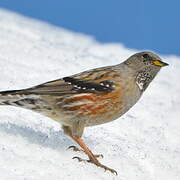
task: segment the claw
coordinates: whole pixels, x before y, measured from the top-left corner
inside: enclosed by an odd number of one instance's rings
[[[71,145],[73,146],[70,146],[66,149],[71,149],[76,152],[82,151],[84,151],[80,149],[75,146]]]
[[[118,175],[117,171],[113,169],[107,167],[103,165],[101,166],[99,166],[105,169],[105,171],[109,171],[114,174],[117,175]]]
[[[76,159],[80,162],[85,161],[87,162],[88,161],[79,157],[76,156],[71,159]]]

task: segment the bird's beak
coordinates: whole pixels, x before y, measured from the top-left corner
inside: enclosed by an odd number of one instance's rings
[[[166,63],[159,60],[156,60],[152,61],[152,64],[156,66],[164,67],[165,66],[166,66],[170,65]]]

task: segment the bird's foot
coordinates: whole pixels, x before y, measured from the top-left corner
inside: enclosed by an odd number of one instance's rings
[[[86,162],[94,164],[99,167],[103,168],[105,171],[109,171],[114,174],[117,175],[118,175],[117,171],[102,164],[96,159],[95,158],[93,159],[88,159],[90,160],[83,159],[79,157],[73,157],[73,159],[76,159],[80,162]]]
[[[85,154],[84,150],[80,149],[77,147],[73,145],[71,146],[70,146],[66,149],[71,149],[76,152],[84,152]],[[94,156],[97,158],[102,158],[105,157],[101,154],[95,154]],[[83,160],[86,161],[88,160]],[[77,158],[76,156],[75,158]]]
[[[102,168],[106,170],[111,172],[112,173],[117,175],[117,172],[115,170],[108,167],[100,163],[97,159],[97,158],[86,145],[81,138],[79,138],[75,136],[71,136],[72,139],[77,142],[89,158],[89,160],[85,160],[80,158],[81,157],[75,157],[72,159],[78,159],[80,161],[85,161],[96,165],[97,166]]]

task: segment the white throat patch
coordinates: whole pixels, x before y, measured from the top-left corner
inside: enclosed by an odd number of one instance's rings
[[[144,84],[145,83],[136,81],[136,83],[141,91],[145,90],[144,89],[143,86],[144,88]]]

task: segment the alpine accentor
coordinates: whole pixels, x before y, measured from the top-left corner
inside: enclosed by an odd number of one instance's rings
[[[0,92],[0,105],[9,105],[16,106],[32,110],[47,116],[57,121],[62,124],[62,127],[65,133],[78,143],[84,152],[88,155],[89,159],[87,161],[112,172],[116,174],[118,173],[116,171],[103,165],[97,160],[98,156],[93,154],[86,145],[81,138],[85,127],[106,123],[114,120],[121,116],[131,108],[139,99],[143,93],[162,67],[169,65],[161,61],[160,57],[151,52],[140,52],[130,57],[125,61],[117,65],[98,68],[87,71],[67,77],[52,81],[27,89],[7,91]],[[83,159],[76,157],[81,162]],[[76,150],[78,149],[74,146],[71,146]]]

